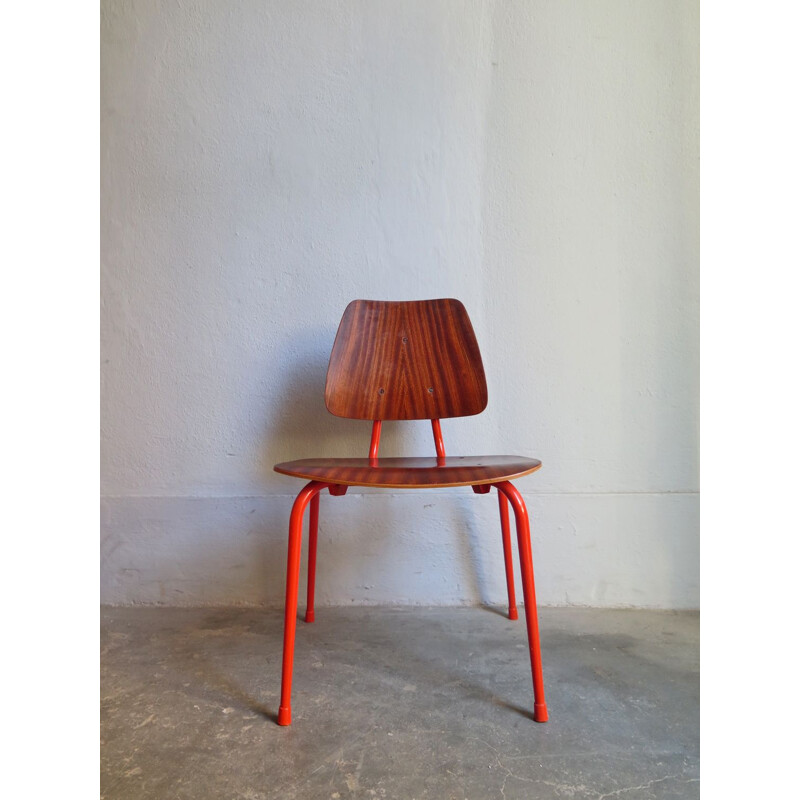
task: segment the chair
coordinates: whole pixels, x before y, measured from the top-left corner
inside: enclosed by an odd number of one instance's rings
[[[372,421],[372,434],[368,458],[314,458],[281,463],[273,467],[277,472],[311,481],[299,492],[290,513],[281,694],[278,725],[289,725],[303,518],[306,506],[310,504],[306,622],[314,622],[314,596],[320,492],[326,488],[332,496],[343,496],[351,485],[401,489],[471,486],[478,495],[497,489],[509,604],[509,619],[517,619],[508,513],[509,501],[515,514],[534,693],[534,721],[545,722],[548,717],[543,685],[528,513],[523,498],[510,481],[540,469],[541,461],[517,456],[446,456],[439,419],[479,414],[487,406],[487,387],[478,345],[465,307],[456,299],[405,302],[354,300],[346,308],[333,346],[326,379],[325,400],[328,411],[337,416]],[[382,421],[431,419],[436,458],[378,458]]]

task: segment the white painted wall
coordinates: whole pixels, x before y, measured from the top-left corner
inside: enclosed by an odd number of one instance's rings
[[[319,455],[364,455],[370,424],[330,417],[322,404],[325,367],[339,318],[349,300],[459,297],[471,314],[488,372],[489,407],[482,415],[442,423],[449,454],[516,453],[542,458],[544,469],[518,483],[533,513],[538,597],[543,604],[698,606],[698,14],[695,0],[576,0],[503,2],[320,2],[104,1],[102,21],[102,600],[113,603],[282,603],[288,511],[301,482],[271,472],[276,461]],[[318,587],[319,603],[504,603],[504,578],[495,498],[457,489],[411,493],[350,491],[345,498],[322,498]],[[383,454],[431,453],[430,427],[423,422],[385,425]]]

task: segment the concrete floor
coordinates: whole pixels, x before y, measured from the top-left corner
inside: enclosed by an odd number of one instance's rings
[[[484,798],[586,798],[699,798],[698,615],[694,613],[543,608],[540,614],[545,678],[550,721],[540,725],[531,720],[533,698],[524,622],[510,622],[498,610],[483,608],[319,608],[314,625],[298,624],[292,727],[275,725],[280,678],[282,613],[255,609],[127,608],[105,608],[102,615],[101,797],[111,799],[292,798],[420,798],[480,800]]]

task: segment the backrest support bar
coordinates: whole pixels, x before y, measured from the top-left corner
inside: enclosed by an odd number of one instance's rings
[[[439,418],[431,420],[437,458],[445,458],[446,456],[440,422]]]

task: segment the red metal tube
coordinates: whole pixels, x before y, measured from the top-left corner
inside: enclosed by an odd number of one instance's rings
[[[444,444],[441,430],[440,419],[432,419],[431,422],[437,458],[444,459],[446,456]]]
[[[382,423],[382,420],[374,420],[373,424],[369,454],[369,459],[372,461],[376,461],[378,457]]]
[[[548,718],[542,673],[541,658],[532,558],[529,517],[523,498],[517,489],[508,480],[495,484],[496,488],[506,496],[514,510],[516,522],[527,631],[529,645],[534,691],[534,720],[538,722],[546,722]]]
[[[504,556],[509,608],[509,619],[514,620],[518,620],[518,611],[516,605],[512,555],[511,548],[508,503],[506,496],[498,489],[498,500],[500,516]]]
[[[310,501],[309,524],[309,539],[307,585],[307,598],[305,618],[305,623],[312,623],[315,618],[314,609],[315,581],[317,554],[318,524],[319,514],[319,492],[312,496]]]
[[[279,725],[288,726],[291,722],[291,691],[297,610],[302,531],[302,525],[305,508],[309,501],[329,484],[317,481],[310,481],[299,493],[294,503],[290,517],[287,566],[283,656],[282,669],[281,699],[277,721]]]

